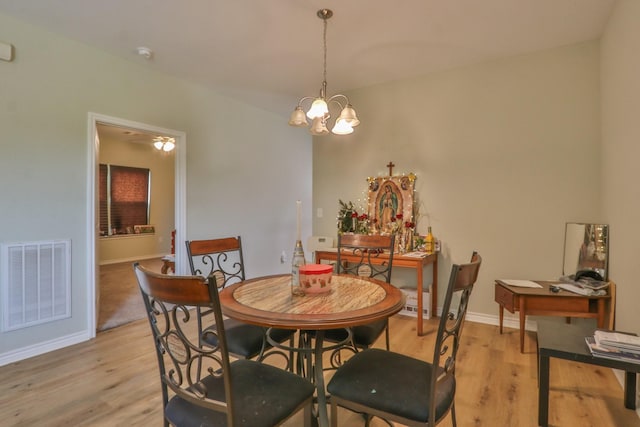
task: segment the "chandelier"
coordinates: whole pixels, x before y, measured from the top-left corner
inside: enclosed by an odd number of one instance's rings
[[[346,135],[353,132],[353,128],[360,123],[352,106],[349,102],[347,96],[340,94],[333,95],[327,99],[326,94],[327,83],[326,78],[327,49],[326,42],[327,20],[333,16],[333,12],[329,9],[322,9],[317,12],[317,16],[323,20],[323,80],[318,98],[309,96],[301,98],[290,117],[289,125],[299,127],[303,127],[308,126],[307,117],[312,120],[310,131],[311,135],[324,135],[329,133],[327,126],[328,121],[331,116],[329,112],[329,106],[335,103],[338,105],[341,111],[332,128],[331,132],[338,135]],[[308,100],[313,100],[309,109],[305,114],[302,104]]]
[[[158,150],[167,152],[172,151],[175,147],[175,139],[172,137],[166,137],[158,136],[153,139],[153,143],[154,147]]]

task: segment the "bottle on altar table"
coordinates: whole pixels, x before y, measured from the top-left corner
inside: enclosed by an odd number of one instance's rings
[[[427,234],[425,238],[425,251],[429,253],[433,253],[435,250],[435,239],[432,233],[432,229],[429,225]]]

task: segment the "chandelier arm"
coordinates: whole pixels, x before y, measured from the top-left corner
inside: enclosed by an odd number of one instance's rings
[[[332,102],[334,102],[338,104],[342,110],[346,105],[350,104],[349,100],[347,96],[342,94],[333,94],[327,101],[327,103]],[[344,107],[339,101],[338,102],[336,98],[344,98],[345,103]]]
[[[302,107],[302,103],[307,100],[312,100],[316,99],[315,97],[307,96],[305,96],[299,100],[297,105],[301,107]]]

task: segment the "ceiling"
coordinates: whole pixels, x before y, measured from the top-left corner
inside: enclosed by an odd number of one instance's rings
[[[228,95],[287,116],[300,97],[317,95],[322,79],[322,21],[315,15],[320,8],[331,8],[335,15],[328,21],[327,40],[327,69],[328,95],[343,91],[411,77],[470,64],[599,38],[616,0],[401,0],[395,1],[367,0],[79,0],[0,0],[0,12],[156,70],[214,88]],[[154,52],[148,60],[136,53],[139,46],[146,46]],[[10,34],[4,34],[5,42],[11,43]],[[21,54],[19,44],[16,49],[16,58]]]
[[[145,144],[153,145],[153,139],[158,136],[162,136],[162,135],[151,133],[143,130],[116,126],[97,122],[96,129],[101,142],[105,141],[114,140],[125,142]]]

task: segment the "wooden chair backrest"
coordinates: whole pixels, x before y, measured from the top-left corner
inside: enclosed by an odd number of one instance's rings
[[[482,259],[480,255],[474,252],[471,258],[471,262],[466,264],[453,264],[440,319],[433,358],[434,368],[441,367],[442,371],[441,375],[431,375],[431,396],[435,396],[438,383],[451,375],[455,375],[455,364],[463,326],[472,290],[477,278]],[[435,400],[431,400],[430,416],[435,417]],[[458,295],[457,307],[452,311],[452,303],[454,295]]]
[[[134,268],[145,306],[154,341],[162,385],[163,407],[167,407],[169,395],[168,389],[185,399],[200,406],[226,414],[228,425],[233,425],[231,382],[229,377],[230,365],[222,313],[216,284],[213,276],[206,279],[200,276],[174,276],[155,273],[135,263]],[[207,328],[203,333],[196,324],[197,315],[191,310],[194,306],[198,308],[205,308],[214,313],[216,327]],[[213,397],[204,393],[203,381],[213,381],[214,373],[216,378],[222,377],[224,385],[224,395]],[[200,333],[216,335],[218,345],[214,347],[201,345]]]
[[[351,234],[343,234],[338,236],[338,251],[336,267],[338,274],[349,274],[377,278],[390,284],[393,261],[395,239],[395,235],[373,235]],[[348,254],[356,259],[355,261],[347,262],[343,259],[343,254]],[[388,256],[388,260],[381,261],[381,254]]]
[[[241,238],[239,236],[214,239],[186,241],[187,252],[190,270],[193,275],[199,275],[207,277],[213,274],[219,287],[225,287],[229,285],[245,279],[245,274]]]

